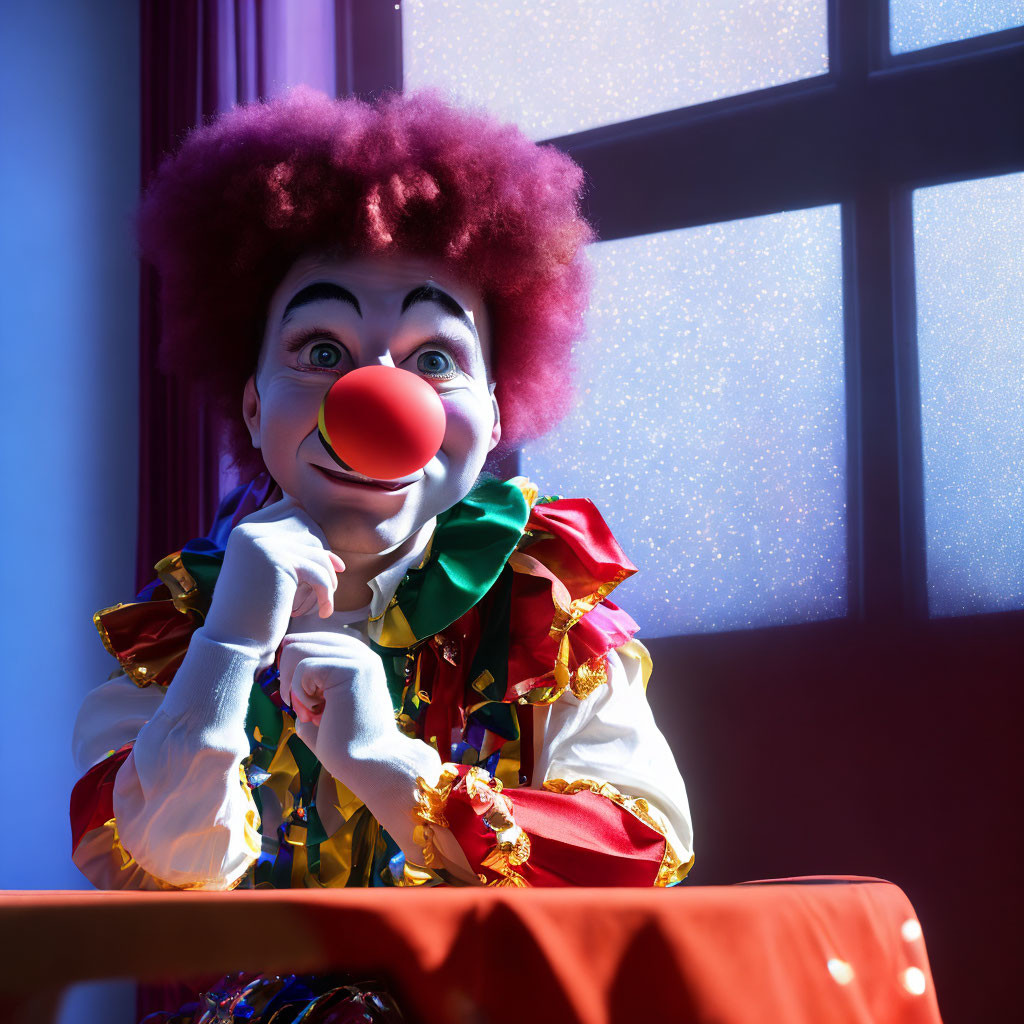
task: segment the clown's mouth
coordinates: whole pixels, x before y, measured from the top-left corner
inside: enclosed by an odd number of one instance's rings
[[[314,465],[314,469],[327,478],[337,483],[367,488],[376,490],[395,491],[409,486],[413,481],[381,481],[362,476],[358,474],[340,469],[328,469],[319,465]]]

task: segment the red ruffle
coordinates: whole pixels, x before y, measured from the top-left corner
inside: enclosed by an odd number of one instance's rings
[[[120,605],[97,613],[95,618],[106,646],[136,682],[168,685],[184,658],[192,635],[200,623],[190,615],[182,613],[170,598],[160,599],[156,597],[162,587],[147,601]]]
[[[463,731],[466,721],[465,705],[468,667],[479,643],[480,629],[480,614],[475,606],[439,635],[432,638],[421,649],[417,662],[417,683],[420,693],[429,695],[429,703],[422,714],[417,735],[428,743],[434,743],[443,760],[448,759],[453,730]]]
[[[608,798],[587,790],[569,794],[519,788],[501,793],[512,805],[515,823],[529,836],[531,851],[527,861],[514,869],[532,887],[580,886],[654,886],[664,856],[666,839],[662,834]],[[449,792],[443,815],[474,870],[492,881],[502,877],[482,863],[496,847],[496,836],[475,811],[461,779]],[[459,765],[459,777],[464,777],[469,769]]]
[[[624,553],[593,503],[585,499],[563,499],[533,506],[525,538],[510,563],[516,571],[513,579],[507,700],[514,700],[542,688],[556,688],[542,700],[557,694],[555,672],[562,635],[567,634],[569,644],[567,670],[571,681],[582,666],[595,669],[604,664],[607,653],[627,642],[639,628],[632,618],[604,596],[637,570]],[[557,605],[576,603],[568,619]]]
[[[526,528],[527,532],[550,534],[550,538],[538,537],[530,546],[530,553],[549,564],[558,562],[564,567],[558,575],[576,598],[589,592],[595,582],[604,583],[623,574],[622,579],[638,571],[622,550],[603,518],[589,499],[575,498],[558,500],[534,505]],[[550,558],[541,555],[549,545],[554,553]]]
[[[112,802],[114,783],[117,772],[133,748],[130,742],[91,768],[74,786],[70,802],[70,814],[72,834],[72,852],[76,849],[85,835],[114,817]]]

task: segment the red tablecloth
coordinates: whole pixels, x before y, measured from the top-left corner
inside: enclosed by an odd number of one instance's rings
[[[241,970],[305,972],[334,968],[385,976],[405,1009],[423,1024],[496,1021],[625,1022],[715,1022],[719,1024],[875,1024],[936,1022],[940,1020],[923,938],[912,907],[898,886],[880,880],[811,878],[720,887],[685,886],[675,889],[537,889],[321,890],[212,893],[0,892],[0,925],[5,945],[0,988],[9,1021],[29,1013],[27,998],[84,979],[127,977],[150,981]]]

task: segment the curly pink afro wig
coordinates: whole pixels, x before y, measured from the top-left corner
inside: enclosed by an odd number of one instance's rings
[[[492,368],[503,424],[502,449],[508,450],[552,427],[567,411],[572,392],[570,348],[582,330],[590,278],[583,248],[595,235],[580,212],[583,170],[555,147],[535,145],[514,126],[501,123],[485,113],[454,107],[437,90],[387,94],[375,102],[331,98],[307,87],[297,87],[280,99],[237,107],[190,133],[175,154],[163,160],[141,203],[137,225],[141,255],[159,271],[162,332],[159,362],[161,370],[192,382],[224,418],[230,453],[242,468],[262,469],[241,418],[241,396],[246,378],[255,371],[271,295],[297,258],[320,251],[360,256],[400,254],[432,258],[482,291],[493,321]]]

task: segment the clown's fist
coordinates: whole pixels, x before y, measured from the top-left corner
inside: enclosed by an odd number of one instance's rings
[[[296,732],[336,778],[350,759],[372,755],[382,742],[386,743],[398,734],[382,660],[353,629],[339,633],[327,632],[293,634],[285,637],[280,655],[280,695],[296,712]]]
[[[338,572],[345,570],[343,561],[331,551],[320,528],[293,498],[286,497],[242,519],[231,532],[204,626],[208,638],[253,649],[264,660],[277,649],[288,629],[292,616],[302,615],[318,606],[321,617],[332,615]]]

